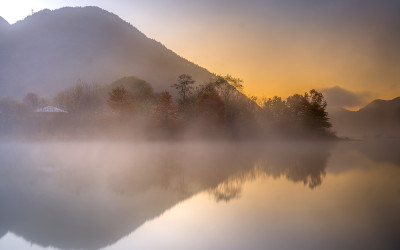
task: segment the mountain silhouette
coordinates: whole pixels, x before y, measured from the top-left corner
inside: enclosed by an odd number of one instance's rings
[[[10,26],[2,17],[0,21],[0,33],[5,26],[9,26],[7,33],[0,36],[0,96],[21,97],[28,92],[35,92],[42,95],[53,96],[58,92],[74,85],[78,80],[106,84],[125,76],[134,75],[151,83],[156,91],[168,89],[171,84],[175,83],[179,75],[184,73],[191,75],[199,82],[205,81],[214,76],[205,69],[198,66],[181,57],[158,42],[147,37],[133,26],[115,15],[97,7],[67,7],[55,10],[42,10]]]
[[[10,26],[10,25],[4,18],[0,17],[0,29],[2,29],[6,27]]]
[[[363,108],[358,111],[352,111],[341,109],[330,113],[333,126],[338,133],[337,135],[353,137],[396,137],[400,136],[400,96],[392,100],[374,100]]]

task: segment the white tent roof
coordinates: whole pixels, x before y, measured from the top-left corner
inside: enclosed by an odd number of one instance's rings
[[[41,108],[36,110],[35,112],[42,113],[68,113],[68,112],[53,106],[46,106],[48,107]]]

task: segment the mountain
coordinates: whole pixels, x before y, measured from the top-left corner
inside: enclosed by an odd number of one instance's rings
[[[339,136],[360,137],[391,137],[395,136],[396,137],[400,136],[400,96],[392,100],[375,100],[358,111],[351,111],[343,109],[332,111],[330,114],[334,130],[336,130]]]
[[[134,75],[151,83],[156,91],[170,89],[170,85],[176,82],[179,75],[184,73],[191,75],[199,82],[207,81],[213,75],[205,69],[198,66],[179,56],[158,42],[147,37],[134,27],[117,16],[97,7],[80,7],[74,8],[66,7],[54,11],[44,10],[36,13],[14,24],[9,26],[8,32],[0,37],[0,96],[21,97],[31,91],[42,95],[51,96],[64,89],[74,85],[78,80],[103,84],[109,83],[124,76]],[[6,26],[6,21],[0,18],[0,32],[2,26]]]
[[[6,27],[10,26],[10,25],[4,18],[0,17],[0,30],[4,29]]]

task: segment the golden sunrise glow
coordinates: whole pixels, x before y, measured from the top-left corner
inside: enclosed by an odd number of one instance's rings
[[[0,4],[0,201],[0,250],[62,250],[66,249],[101,250],[159,249],[190,250],[248,249],[303,250],[398,249],[400,222],[400,49],[400,1],[320,0],[184,0],[2,0]]]
[[[245,81],[245,91],[248,96],[271,97],[276,95],[285,97],[294,93],[302,93],[312,88],[323,89],[337,85],[354,92],[369,91],[374,98],[392,99],[400,94],[400,77],[399,73],[400,63],[397,52],[396,37],[391,37],[392,27],[379,20],[385,18],[390,21],[395,16],[390,9],[390,5],[386,6],[388,10],[384,17],[367,6],[365,12],[350,12],[316,6],[318,13],[305,4],[289,6],[269,3],[235,3],[223,9],[219,3],[189,1],[186,5],[182,6],[175,1],[145,2],[146,1],[128,2],[119,1],[111,2],[89,0],[85,1],[26,1],[5,1],[0,4],[0,15],[12,23],[36,11],[46,8],[55,9],[66,5],[73,6],[96,5],[116,14],[136,27],[150,37],[160,42],[178,54],[216,74],[230,74]],[[342,3],[334,4],[340,7]]]

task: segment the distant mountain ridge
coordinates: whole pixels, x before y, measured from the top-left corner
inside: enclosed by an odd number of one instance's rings
[[[335,111],[330,113],[333,129],[337,131],[339,135],[353,137],[400,137],[400,96],[391,100],[382,100],[378,99],[373,101],[358,111],[351,111],[343,109]]]
[[[151,83],[156,90],[170,90],[170,85],[176,82],[178,76],[184,73],[192,75],[194,79],[200,82],[206,81],[213,76],[209,71],[179,56],[158,42],[147,37],[133,26],[115,15],[97,7],[65,7],[54,11],[42,10],[10,26],[7,32],[0,37],[0,96],[20,97],[31,91],[43,95],[51,96],[64,89],[73,86],[78,80],[103,84],[109,83],[124,76],[134,75]],[[0,29],[8,24],[4,19],[0,19]]]
[[[5,27],[10,25],[5,19],[0,16],[0,28]]]

